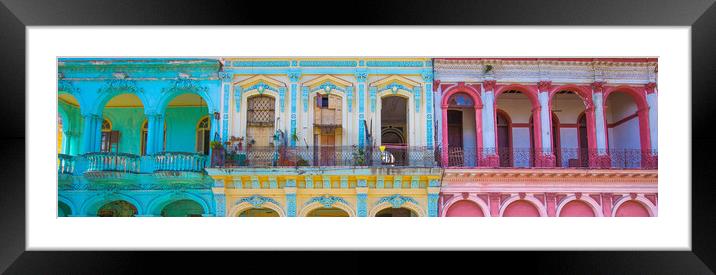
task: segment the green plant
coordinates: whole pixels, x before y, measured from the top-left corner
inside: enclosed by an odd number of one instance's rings
[[[366,156],[364,148],[362,147],[353,146],[353,153],[352,151],[353,157],[353,162],[355,166],[361,166],[366,165]]]
[[[308,161],[300,157],[299,158],[296,163],[297,166],[309,166],[309,165]]]
[[[493,66],[489,64],[487,64],[486,66],[485,64],[484,73],[485,74],[486,74],[493,70]]]
[[[223,147],[223,145],[221,141],[211,141],[210,144],[211,148],[214,149],[218,149]]]

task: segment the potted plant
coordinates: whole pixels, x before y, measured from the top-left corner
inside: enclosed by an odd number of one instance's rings
[[[221,166],[223,165],[224,155],[224,148],[222,142],[220,141],[215,140],[210,142],[210,145],[213,151],[212,154],[211,161],[212,167]]]

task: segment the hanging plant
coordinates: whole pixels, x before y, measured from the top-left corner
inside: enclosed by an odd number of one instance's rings
[[[486,66],[485,64],[484,73],[485,74],[487,74],[493,70],[493,66],[489,64],[487,64]]]

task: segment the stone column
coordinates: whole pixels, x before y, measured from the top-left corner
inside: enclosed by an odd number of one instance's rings
[[[357,199],[356,214],[359,217],[368,217],[368,210],[367,195],[368,191],[367,180],[366,178],[358,178],[357,181],[356,193]]]
[[[296,194],[297,190],[296,183],[296,179],[287,179],[284,189],[286,198],[286,204],[285,209],[287,217],[297,217],[297,207]]]
[[[432,149],[434,144],[433,121],[434,112],[433,97],[433,85],[432,87],[433,77],[432,70],[422,73],[423,81],[424,81],[423,85],[425,92],[425,117],[426,121],[425,123],[425,127],[426,144],[427,148]]]
[[[535,141],[535,146],[540,146],[534,149],[538,149],[541,147],[541,150],[535,150],[535,160],[539,163],[535,166],[540,167],[554,167],[556,159],[552,147],[552,135],[551,118],[552,120],[551,110],[549,102],[550,100],[549,91],[551,87],[551,81],[540,81],[537,86],[538,88],[538,100],[540,105],[539,114],[539,122],[537,121],[536,116],[533,120],[534,124],[540,123],[539,124],[539,128],[535,130],[535,134],[540,136],[541,144],[537,145]]]
[[[95,114],[86,114],[82,115],[83,119],[83,127],[82,144],[80,153],[82,154],[91,152],[95,152],[99,151],[97,147],[100,144],[96,144],[97,140],[97,135],[100,135],[101,139],[101,122],[99,122],[99,129],[97,126],[97,121],[99,116]]]
[[[213,185],[212,190],[214,197],[215,209],[215,213],[216,217],[223,217],[227,215],[226,208],[226,199],[224,181],[223,179],[214,179],[214,187]]]
[[[480,96],[483,103],[481,113],[482,111],[482,117],[480,121],[482,130],[482,150],[478,165],[484,167],[499,167],[499,157],[497,154],[495,117],[495,108],[496,104],[494,90],[496,84],[496,80],[485,80],[483,83],[483,91]]]
[[[289,138],[291,146],[296,146],[296,141],[292,137],[297,134],[297,104],[298,106],[297,96],[299,92],[298,89],[298,82],[301,76],[301,72],[297,69],[289,71],[288,76],[290,80],[290,127],[290,134]],[[304,136],[305,139],[309,137]]]
[[[647,102],[649,107],[648,115],[649,119],[650,149],[654,151],[658,150],[658,117],[657,119],[658,111],[658,103],[657,96],[656,83],[651,82],[645,85],[646,95]]]
[[[605,113],[604,107],[603,88],[604,82],[594,82],[592,85],[592,99],[594,106],[594,126],[596,144],[596,148],[590,151],[590,155],[594,159],[590,165],[590,166],[600,168],[606,168],[611,166],[606,144],[608,138],[607,133]]]
[[[365,105],[366,97],[367,89],[366,91],[367,76],[367,72],[364,70],[360,70],[356,72],[355,76],[358,83],[358,87],[357,91],[358,97],[358,145],[361,147],[366,146],[366,138],[365,134],[366,130],[364,120],[365,122]],[[370,146],[370,144],[367,145]]]
[[[147,123],[148,127],[147,131],[146,154],[147,155],[151,155],[155,153],[156,149],[156,140],[155,136],[157,135],[157,127],[156,122],[157,118],[157,114],[144,114],[147,118]]]

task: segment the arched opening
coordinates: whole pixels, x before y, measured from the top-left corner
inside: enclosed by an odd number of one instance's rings
[[[157,151],[180,152],[195,152],[209,155],[211,124],[208,114],[208,104],[201,96],[191,93],[185,93],[177,96],[170,101],[167,106],[164,113],[164,129],[160,133],[164,135],[162,144],[155,147]]]
[[[273,144],[274,137],[275,117],[275,98],[267,95],[260,94],[252,96],[247,99],[247,113],[246,118],[247,122],[246,127],[247,144],[253,147],[267,147],[271,144]]]
[[[475,120],[475,101],[467,94],[460,92],[452,95],[448,100],[447,118],[449,166],[477,166],[476,150],[477,144],[476,130],[477,124]]]
[[[97,214],[98,217],[133,217],[138,214],[137,208],[132,204],[124,200],[116,200],[107,203],[101,206],[98,211]]]
[[[509,204],[505,209],[503,213],[503,217],[539,217],[540,215],[539,210],[530,202],[526,200],[518,200]]]
[[[268,208],[250,208],[241,212],[238,216],[241,217],[279,217],[280,215],[275,210]]]
[[[581,200],[573,200],[564,205],[561,209],[559,216],[562,217],[596,217],[593,208],[587,203]]]
[[[587,120],[584,111],[579,117],[577,121],[578,135],[578,151],[579,167],[588,167],[589,163],[589,143],[587,125]],[[570,163],[570,168],[573,165]]]
[[[210,144],[210,134],[211,128],[209,115],[205,117],[201,118],[197,124],[196,129],[196,140],[195,151],[202,154],[207,155],[209,154]]]
[[[554,156],[555,154],[555,159],[557,167],[561,167],[562,157],[562,150],[560,150],[561,146],[560,141],[560,121],[556,114],[553,111],[551,114],[552,123],[552,127],[551,131],[552,135],[552,145]]]
[[[507,128],[509,133],[501,133],[498,127],[497,140],[498,144],[501,142],[510,144],[510,148],[507,150],[498,146],[501,164],[511,163],[511,167],[531,167],[534,163],[534,153],[535,149],[534,140],[535,133],[532,119],[532,115],[534,107],[529,97],[522,90],[507,90],[497,96],[496,103],[496,107],[504,113],[504,117],[509,117],[511,127]],[[509,138],[508,142],[503,141]],[[501,124],[496,121],[496,125]]]
[[[556,155],[556,167],[588,167],[588,146],[585,110],[585,105],[583,99],[573,91],[565,90],[554,93],[552,100],[552,124],[553,150]]]
[[[485,217],[484,213],[479,205],[472,201],[466,200],[461,200],[452,204],[448,209],[445,216],[448,217]]]
[[[417,217],[418,215],[413,211],[407,208],[394,208],[390,207],[392,208],[387,208],[380,211],[376,213],[375,217]]]
[[[615,214],[615,217],[650,217],[649,211],[639,202],[634,200],[630,200],[625,202],[620,205]]]
[[[58,94],[58,116],[57,120],[58,126],[57,138],[58,142],[58,154],[62,154],[75,155],[80,153],[79,149],[81,137],[80,133],[82,130],[82,119],[79,102],[77,100],[73,95],[65,93]]]
[[[641,127],[646,127],[646,125],[641,125],[639,107],[637,103],[631,95],[625,92],[617,91],[609,94],[605,102],[604,110],[607,124],[608,134],[608,142],[609,154],[612,161],[612,167],[629,168],[638,168],[641,164],[641,154],[642,144]]]
[[[409,142],[408,115],[408,99],[404,97],[396,95],[389,95],[381,98],[381,118],[380,124],[381,136],[381,146],[385,146],[384,156],[382,159],[382,163],[399,166],[407,165],[407,151]]]
[[[108,119],[104,118],[102,122],[101,129],[101,141],[100,152],[112,152],[116,153],[119,152],[119,141],[120,133],[118,130],[114,130],[112,122]]]
[[[60,201],[59,203],[58,201],[58,217],[67,217],[73,214],[70,207],[65,203]]]
[[[101,125],[100,152],[115,152],[128,153],[138,155],[141,153],[141,126],[146,118],[144,112],[144,107],[142,102],[138,96],[134,94],[120,94],[111,98],[103,107],[102,112],[104,119]]]
[[[161,217],[201,217],[204,212],[202,206],[198,203],[192,200],[187,199],[183,199],[172,202],[163,207],[160,213]]]
[[[333,207],[329,208],[318,208],[313,210],[308,213],[307,217],[348,217],[350,216],[347,212],[342,209]]]
[[[333,93],[319,93],[315,94],[315,103],[313,109],[314,126],[313,127],[313,150],[314,163],[323,166],[331,166],[336,164],[336,159],[340,159],[341,154],[340,147],[342,144],[343,133],[342,128],[342,108],[343,100],[341,96]]]
[[[501,110],[496,110],[496,131],[497,147],[499,154],[500,167],[512,167],[513,164],[512,159],[512,129],[511,120],[507,114]]]

